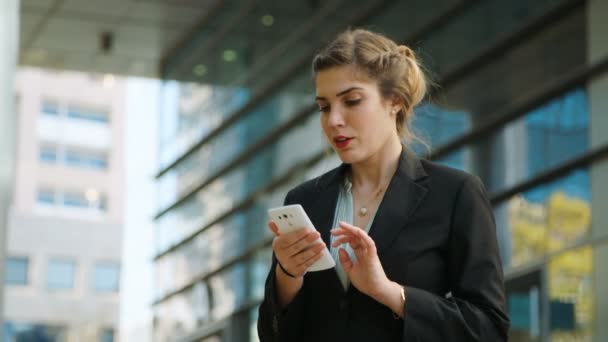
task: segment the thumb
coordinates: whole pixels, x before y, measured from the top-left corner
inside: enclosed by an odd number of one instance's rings
[[[340,248],[338,254],[339,252],[339,260],[344,270],[348,273],[352,270],[353,264],[353,263],[348,254],[344,248]]]
[[[277,236],[279,236],[280,235],[279,230],[277,226],[274,222],[271,221],[267,223],[267,224],[270,230]]]

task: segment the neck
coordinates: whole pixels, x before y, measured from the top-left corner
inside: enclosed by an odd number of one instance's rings
[[[399,159],[403,148],[398,137],[396,136],[388,141],[374,154],[365,160],[351,165],[353,185],[359,188],[364,188],[375,189],[381,186],[386,186],[396,171],[399,163]]]

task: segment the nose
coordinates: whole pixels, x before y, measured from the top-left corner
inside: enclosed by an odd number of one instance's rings
[[[328,121],[329,126],[332,127],[343,127],[345,124],[344,116],[339,108],[332,108],[329,114]]]

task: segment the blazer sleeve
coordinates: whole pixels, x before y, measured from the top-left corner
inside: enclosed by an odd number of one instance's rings
[[[277,264],[277,259],[273,252],[271,267],[265,283],[265,292],[263,300],[259,308],[257,326],[259,338],[261,342],[265,342],[300,341],[302,335],[301,333],[303,317],[305,284],[286,307],[281,308],[278,301],[278,295],[276,287],[275,271]],[[290,192],[286,197],[284,203],[286,205],[294,203]]]
[[[504,280],[497,246],[495,222],[492,209],[481,181],[476,176],[470,176],[463,181],[455,201],[447,256],[448,276],[450,282],[451,296],[438,296],[422,289],[406,286],[406,301],[404,309],[404,341],[507,341],[509,319],[505,312]]]

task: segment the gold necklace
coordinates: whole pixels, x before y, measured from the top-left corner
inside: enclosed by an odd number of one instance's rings
[[[378,196],[386,190],[386,186],[381,186],[375,191],[375,195],[368,201],[366,205],[361,206],[358,212],[359,216],[363,217],[367,215],[369,211],[368,208],[369,204],[370,204],[375,200],[379,197]]]

